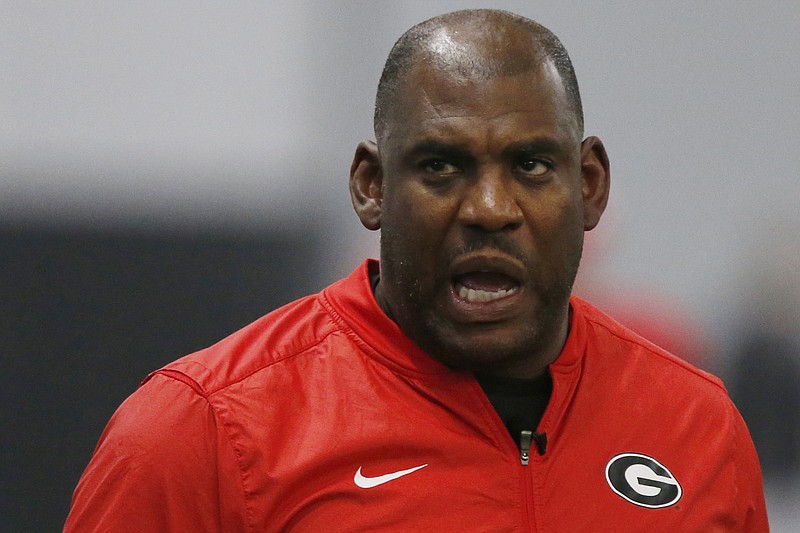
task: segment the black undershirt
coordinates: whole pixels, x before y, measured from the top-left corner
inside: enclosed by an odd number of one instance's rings
[[[510,378],[503,378],[487,375],[476,375],[476,378],[515,442],[519,447],[521,430],[535,432],[546,408],[552,392],[552,380],[548,371],[541,376],[532,379]],[[379,281],[379,275],[373,275],[370,280],[374,294]]]
[[[535,433],[549,401],[552,391],[552,380],[548,371],[542,375],[532,379],[510,378],[503,378],[486,375],[476,375],[477,379],[496,411],[508,430],[513,440],[519,445],[521,431],[527,430]]]

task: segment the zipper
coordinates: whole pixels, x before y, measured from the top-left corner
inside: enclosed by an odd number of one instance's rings
[[[520,461],[523,466],[527,466],[529,464],[531,443],[532,441],[533,435],[532,431],[528,430],[524,430],[520,432]]]
[[[533,532],[537,531],[536,527],[535,504],[532,499],[533,491],[533,473],[531,469],[536,467],[527,468],[529,464],[531,451],[531,444],[533,443],[539,455],[542,456],[546,453],[547,437],[546,433],[527,430],[522,430],[520,433],[520,462],[523,467],[522,471],[523,477],[523,494],[529,531]]]
[[[520,432],[520,460],[522,465],[526,467],[529,463],[531,443],[534,442],[539,455],[544,455],[546,450],[547,441],[547,437],[546,433],[533,432],[528,430],[524,430]]]
[[[530,458],[530,451],[534,433],[529,430],[522,430],[520,433],[520,451],[519,455],[521,466],[522,482],[523,494],[522,492],[524,511],[524,523],[525,531],[532,533],[536,532],[536,528],[535,511],[533,499],[533,469],[535,466],[528,467]]]

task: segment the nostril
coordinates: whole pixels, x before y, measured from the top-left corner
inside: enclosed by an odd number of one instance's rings
[[[491,194],[466,199],[462,202],[459,212],[459,217],[462,224],[469,226],[479,227],[491,231],[497,231],[510,228],[517,228],[522,224],[523,218],[522,210],[514,198],[508,195]]]

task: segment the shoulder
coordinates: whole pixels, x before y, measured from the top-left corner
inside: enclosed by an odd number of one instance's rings
[[[156,375],[124,401],[113,416],[103,433],[92,458],[76,487],[65,531],[197,531],[214,529],[223,514],[231,524],[238,522],[245,496],[235,482],[241,477],[235,454],[226,433],[220,430],[213,408],[204,397],[182,383],[167,376]],[[229,489],[222,491],[219,482],[224,479]]]
[[[700,394],[707,398],[712,397],[726,404],[730,402],[727,392],[721,380],[716,376],[695,366],[647,340],[583,300],[573,298],[572,303],[574,311],[584,323],[585,351],[588,365],[596,364],[602,366],[610,376],[615,374],[620,381],[638,384],[634,389],[646,389],[653,392],[662,391],[666,394],[688,395]]]
[[[317,293],[305,297],[278,308],[213,345],[207,348],[181,358],[152,373],[142,384],[146,383],[156,375],[166,376],[185,383],[203,396],[211,395],[220,390],[246,379],[250,376],[283,361],[289,360],[308,351],[339,329]]]
[[[249,381],[272,367],[308,352],[337,329],[317,296],[309,296],[279,308],[210,347],[182,358],[150,374],[136,391],[122,403],[107,426],[75,493],[69,524],[72,530],[81,530],[83,523],[114,524],[109,530],[127,530],[133,523],[140,532],[142,520],[157,524],[154,530],[194,531],[215,529],[220,513],[231,516],[232,524],[241,517],[246,495],[239,458],[245,438],[235,429],[265,412],[261,403],[268,399],[268,394],[252,394],[247,391],[264,384]],[[160,509],[167,501],[192,512],[163,513]],[[226,489],[217,483],[224,478]],[[256,405],[245,405],[248,399]],[[240,419],[241,424],[231,424]]]
[[[703,464],[736,464],[733,470],[754,475],[754,487],[761,486],[758,462],[749,433],[737,409],[720,379],[655,345],[584,302],[576,304],[585,319],[586,348],[582,366],[582,385],[597,412],[611,413],[617,433],[629,435],[640,446],[642,439],[655,439],[647,445],[660,453],[662,457],[679,464],[684,450],[691,450]],[[683,443],[680,449],[672,449],[671,441]]]

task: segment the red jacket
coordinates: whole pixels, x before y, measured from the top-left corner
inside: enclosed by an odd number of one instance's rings
[[[570,334],[562,353],[551,366],[553,394],[538,429],[548,437],[544,455],[532,450],[527,466],[522,464],[519,450],[473,376],[449,370],[417,348],[377,306],[369,284],[368,269],[378,267],[373,261],[321,292],[285,306],[209,348],[179,360],[152,374],[113,416],[75,492],[65,531],[198,531],[470,531],[601,532],[768,531],[759,465],[748,431],[719,380],[649,344],[577,298],[573,298]]]

